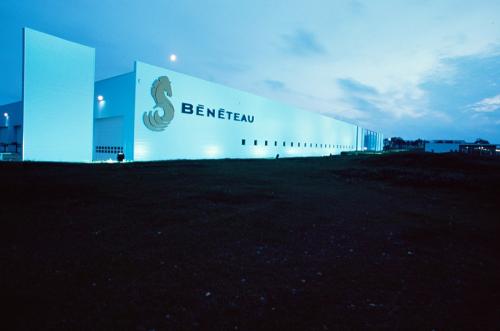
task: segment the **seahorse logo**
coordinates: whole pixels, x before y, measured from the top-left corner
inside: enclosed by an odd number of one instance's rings
[[[171,82],[167,76],[161,76],[153,82],[151,89],[151,94],[156,104],[154,106],[152,111],[147,111],[143,113],[143,121],[145,126],[152,131],[163,131],[171,122],[174,116],[174,108],[168,97],[172,96]],[[163,115],[159,115],[159,109],[163,110]]]

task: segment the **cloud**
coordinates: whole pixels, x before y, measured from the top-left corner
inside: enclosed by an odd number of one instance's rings
[[[321,45],[314,34],[308,31],[300,29],[296,31],[292,34],[282,36],[285,43],[285,50],[290,53],[297,56],[307,56],[327,54],[326,49],[322,44]]]
[[[391,90],[381,93],[374,87],[350,78],[336,79],[336,84],[340,87],[342,94],[342,100],[351,106],[351,108],[362,112],[371,114],[372,117],[379,117],[384,114],[389,117],[396,118],[396,119],[407,116],[411,118],[420,118],[423,114],[422,110],[417,110],[421,95],[413,89],[405,90]]]
[[[351,1],[350,0],[349,7],[350,9],[353,14],[357,14],[358,15],[362,13],[364,9],[364,5],[359,1],[355,0]]]
[[[486,98],[470,106],[470,110],[471,109],[476,112],[485,112],[490,113],[500,109],[500,94],[490,98]]]
[[[269,87],[271,90],[278,91],[282,91],[286,89],[285,84],[284,82],[277,80],[265,80],[264,82],[268,88]]]
[[[337,83],[342,89],[343,90],[350,93],[361,94],[366,94],[371,95],[378,94],[377,90],[374,88],[368,85],[363,84],[355,80],[351,79],[337,79]]]

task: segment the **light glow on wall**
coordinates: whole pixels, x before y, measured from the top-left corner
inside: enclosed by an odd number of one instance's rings
[[[151,154],[148,145],[143,143],[137,143],[135,144],[134,153],[134,157],[135,159],[144,160],[148,160],[151,158]]]
[[[220,156],[222,154],[221,151],[220,147],[215,145],[210,145],[212,146],[207,146],[205,149],[205,155],[210,158],[216,158]]]
[[[3,114],[5,119],[4,124],[5,127],[9,127],[9,114],[6,112]]]
[[[100,111],[103,110],[106,104],[106,101],[102,100],[104,101],[99,101],[97,104],[98,108]]]
[[[252,154],[256,157],[264,157],[268,154],[265,148],[261,147],[252,147]]]
[[[301,151],[300,151],[296,148],[287,148],[289,149],[285,149],[287,150],[285,151],[287,155],[300,155]]]

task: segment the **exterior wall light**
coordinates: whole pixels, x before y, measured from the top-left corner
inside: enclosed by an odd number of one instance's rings
[[[98,95],[97,98],[97,99],[99,102],[104,101],[104,97],[102,95]]]

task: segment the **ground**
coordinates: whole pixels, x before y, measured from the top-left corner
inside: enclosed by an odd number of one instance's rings
[[[107,330],[334,330],[342,329],[498,330],[500,326],[500,160],[468,158],[458,155],[392,154],[386,155],[264,160],[227,160],[108,164],[0,163],[2,198],[0,206],[2,263],[0,276],[4,316],[3,323],[13,325],[10,329]]]

